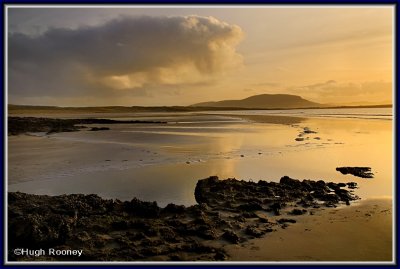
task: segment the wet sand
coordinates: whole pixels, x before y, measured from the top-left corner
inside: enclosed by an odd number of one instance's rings
[[[227,116],[235,118],[239,118],[259,123],[278,124],[283,124],[287,125],[294,124],[298,124],[303,122],[307,119],[303,117],[294,116],[274,115],[250,115],[230,114],[226,114],[226,116]]]
[[[392,251],[392,199],[370,199],[345,207],[332,209],[328,208],[317,212],[313,215],[301,216],[296,217],[297,223],[273,233],[268,234],[262,238],[253,240],[242,246],[238,245],[232,245],[226,246],[227,253],[235,261],[327,261],[343,262],[384,261],[389,262],[393,260]]]
[[[108,131],[91,132],[85,129],[77,132],[66,132],[37,136],[21,135],[8,137],[8,190],[39,194],[57,195],[65,193],[96,193],[105,198],[117,198],[123,200],[129,200],[134,196],[144,200],[156,201],[163,206],[171,202],[188,206],[194,204],[192,191],[198,179],[214,175],[224,178],[234,177],[249,180],[273,180],[285,175],[301,179],[320,179],[342,182],[357,180],[361,187],[357,192],[361,197],[366,198],[392,194],[392,143],[391,125],[390,121],[342,119],[308,119],[299,125],[271,124],[241,121],[210,115],[195,117],[189,115],[176,117],[165,114],[153,120],[168,118],[169,124],[95,125],[97,127],[110,127]],[[335,169],[344,166],[369,166],[376,177],[370,180],[357,178],[351,175],[343,175]],[[304,134],[304,128],[308,128],[318,133]],[[295,141],[301,134],[304,141]],[[158,186],[162,186],[162,190],[155,190]],[[330,157],[321,159],[321,155]]]

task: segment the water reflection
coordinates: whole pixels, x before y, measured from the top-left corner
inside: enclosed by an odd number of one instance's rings
[[[198,179],[214,175],[224,178],[232,177],[248,180],[278,180],[285,175],[300,179],[320,179],[337,182],[355,181],[362,187],[356,192],[363,198],[379,196],[391,196],[393,189],[393,142],[392,121],[380,120],[300,118],[299,122],[287,124],[291,119],[282,124],[267,124],[263,119],[270,120],[270,117],[262,116],[251,120],[262,122],[248,122],[214,123],[210,122],[177,124],[169,126],[113,126],[109,132],[92,132],[60,133],[47,140],[41,140],[42,149],[31,140],[18,151],[16,146],[22,143],[17,137],[10,140],[9,163],[9,190],[41,194],[86,193],[95,193],[107,198],[116,198],[127,200],[137,197],[144,200],[157,200],[161,206],[171,202],[187,205],[194,204],[194,188]],[[339,166],[371,166],[376,177],[369,180],[342,175],[334,169]],[[77,153],[81,159],[73,166],[53,165],[58,169],[51,169],[52,165],[64,160],[75,160]],[[315,130],[317,134],[306,134],[304,142],[295,140],[305,127]],[[27,172],[18,178],[17,168],[22,166]],[[30,157],[21,160],[20,155],[30,151]],[[110,162],[105,164],[104,158],[109,158]],[[52,149],[45,148],[51,142]],[[101,163],[98,156],[104,156]]]

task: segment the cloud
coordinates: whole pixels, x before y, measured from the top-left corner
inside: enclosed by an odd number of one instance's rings
[[[315,90],[324,91],[337,87],[337,82],[334,80],[329,80],[323,83],[318,83],[306,86],[304,87],[307,89]]]
[[[151,17],[147,16],[133,17],[122,16],[101,25],[73,29],[53,28],[38,36],[31,36],[20,33],[9,33],[8,41],[9,55],[9,94],[17,96],[29,96],[66,97],[92,95],[105,96],[131,92],[135,95],[149,95],[145,88],[156,88],[161,85],[180,85],[195,84],[214,77],[240,64],[243,58],[236,51],[236,46],[244,36],[240,27],[223,22],[211,17],[189,16],[161,17]]]
[[[291,87],[286,90],[288,92],[298,94],[304,97],[307,97],[315,101],[319,101],[325,103],[337,103],[356,102],[354,101],[362,102],[377,103],[381,102],[383,103],[392,102],[392,96],[393,88],[391,82],[379,81],[359,82],[361,83],[349,82],[338,82],[334,80],[328,80],[326,82],[296,87]]]
[[[261,83],[257,83],[252,85],[257,86],[272,88],[276,88],[280,86],[281,86],[281,84],[276,82],[265,82]]]

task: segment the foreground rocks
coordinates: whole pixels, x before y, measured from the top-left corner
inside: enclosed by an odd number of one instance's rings
[[[94,119],[90,118],[86,119],[61,119],[47,118],[25,117],[8,117],[8,135],[16,135],[29,132],[45,132],[49,134],[53,133],[62,132],[66,132],[79,131],[79,130],[87,127],[83,126],[76,126],[82,124],[164,124],[167,122],[155,121],[143,121],[139,120],[129,121],[118,120],[102,119]],[[101,127],[99,128],[95,127],[90,130],[95,131],[110,129],[106,127]]]
[[[74,249],[83,250],[80,257],[41,256],[40,260],[121,261],[149,260],[153,261],[160,260],[168,261],[183,260],[222,260],[229,259],[222,247],[227,244],[240,244],[253,238],[262,237],[280,228],[285,228],[295,223],[295,218],[323,206],[335,206],[340,203],[346,203],[359,198],[343,188],[347,184],[326,183],[322,181],[305,180],[301,181],[285,177],[281,178],[280,183],[263,181],[255,182],[240,181],[235,179],[219,180],[216,176],[198,181],[195,191],[196,205],[188,207],[170,204],[163,208],[159,207],[156,202],[144,202],[135,198],[131,201],[105,200],[96,195],[87,195],[77,194],[54,196],[33,195],[22,193],[8,193],[8,238],[9,260],[39,260],[36,256],[16,256],[12,250],[16,248],[44,249],[53,248],[57,250]]]
[[[358,177],[365,178],[373,178],[374,176],[375,175],[371,172],[371,168],[369,167],[338,167],[335,169],[343,174],[351,174]]]

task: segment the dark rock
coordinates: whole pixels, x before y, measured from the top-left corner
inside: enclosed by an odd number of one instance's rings
[[[328,182],[330,183],[327,183],[327,186],[332,189],[335,190],[340,189],[340,185],[339,187],[338,184],[332,182]]]
[[[228,259],[228,256],[224,253],[222,251],[218,251],[215,255],[214,257],[216,261],[223,261]]]
[[[116,221],[111,224],[112,228],[116,230],[124,230],[129,228],[129,222],[125,220],[119,220],[121,221]]]
[[[355,182],[351,182],[347,183],[348,188],[351,189],[356,189],[357,187],[357,183]]]
[[[301,215],[306,213],[308,211],[306,210],[294,209],[288,214],[295,215]]]
[[[329,201],[328,201],[323,204],[327,207],[331,207],[336,208],[336,206],[335,202]]]
[[[224,239],[231,243],[235,244],[239,243],[240,239],[238,235],[234,232],[231,230],[227,230],[223,233],[222,238]]]
[[[303,128],[303,133],[307,134],[318,133],[316,131],[312,131],[310,128],[306,127]]]
[[[280,179],[280,184],[283,184],[288,186],[297,187],[301,186],[301,184],[300,180],[294,179],[289,178],[291,177],[285,176]]]
[[[248,226],[245,231],[245,233],[251,236],[258,237],[260,237],[266,233],[257,227],[253,226]]]
[[[351,174],[358,177],[365,178],[373,178],[374,176],[375,175],[371,172],[371,168],[369,167],[338,167],[335,169],[343,174]]]
[[[202,210],[198,216],[194,221],[195,224],[204,225],[211,225],[212,223],[207,214],[205,214]]]
[[[316,188],[321,188],[321,189],[325,188],[326,184],[323,180],[318,180],[315,185],[316,185]]]
[[[314,189],[315,181],[307,180],[303,180],[302,183],[302,188],[307,191],[309,192],[313,190]]]
[[[208,201],[207,191],[211,188],[209,187],[219,183],[218,182],[219,180],[217,176],[212,176],[206,179],[200,180],[199,180],[196,185],[195,190],[195,199],[198,204],[205,203]]]
[[[306,208],[314,206],[315,203],[314,200],[310,194],[309,196],[311,197],[306,197],[302,198],[299,202],[297,202],[298,205],[302,205],[301,206]]]
[[[273,204],[269,206],[270,210],[272,210],[276,216],[280,215],[280,211],[285,204],[280,202],[277,202],[273,203]]]
[[[202,225],[196,228],[196,235],[200,237],[208,240],[212,240],[217,238],[218,237],[216,232],[214,228],[212,226],[206,225]]]
[[[146,236],[150,237],[154,237],[159,235],[158,230],[157,228],[150,225],[147,225],[145,230],[143,231]]]
[[[334,194],[327,194],[321,197],[322,202],[323,201],[325,201],[333,203],[338,203],[340,201],[340,197],[338,195]]]
[[[136,198],[134,198],[129,202],[125,203],[126,205],[126,209],[130,212],[136,216],[151,218],[155,218],[159,216],[161,210],[158,206],[156,202],[143,202]]]
[[[165,123],[167,122],[151,121],[127,121],[104,119],[60,119],[46,118],[24,117],[8,117],[8,135],[16,135],[29,132],[45,132],[48,134],[60,132],[67,132],[78,131],[86,126],[82,126],[79,124],[126,124],[149,123],[153,124],[158,123]],[[103,128],[108,128],[106,127],[102,127],[100,128],[94,127],[92,131],[97,131]]]
[[[158,230],[158,231],[161,237],[167,241],[168,242],[176,243],[179,242],[177,235],[172,228],[168,227],[163,227]]]
[[[162,213],[167,214],[183,214],[185,211],[185,206],[181,205],[177,205],[170,203],[163,209],[162,208]]]
[[[161,254],[160,251],[160,249],[156,247],[151,247],[153,248],[142,248],[140,252],[143,256],[148,257],[156,256]]]
[[[183,261],[186,259],[181,259],[183,258],[179,255],[177,254],[173,254],[169,256],[171,262],[172,261]]]
[[[216,251],[216,249],[212,247],[203,245],[196,241],[194,241],[194,242],[186,246],[188,252],[198,253],[202,253],[206,252],[211,253],[215,253]]]
[[[282,218],[273,223],[259,216],[267,211],[278,215],[289,204],[318,208],[318,203],[325,202],[325,206],[335,206],[340,202],[349,203],[359,197],[342,188],[344,184],[309,180],[302,181],[286,177],[281,178],[280,183],[263,181],[255,182],[242,181],[234,179],[219,180],[217,176],[198,181],[195,190],[196,205],[188,207],[171,204],[162,209],[154,202],[144,202],[135,198],[130,201],[106,200],[96,195],[86,195],[80,194],[53,196],[8,193],[8,228],[9,247],[50,248],[73,248],[78,246],[86,252],[80,260],[128,261],[137,260],[152,260],[154,256],[176,260],[225,260],[226,255],[221,249],[204,245],[197,242],[199,238],[213,240],[220,238],[232,243],[242,242],[275,230],[274,226],[280,225],[284,229],[290,222],[295,224],[296,220]],[[302,214],[307,211],[298,207],[292,210],[292,214]],[[8,259],[20,260],[23,258],[11,254]],[[44,260],[54,260],[54,257],[40,257]],[[28,259],[34,260],[35,256]]]
[[[258,215],[256,213],[252,212],[243,212],[242,215],[244,218],[258,218]]]
[[[15,219],[9,222],[8,236],[9,236],[10,247],[29,247],[40,246],[47,247],[64,244],[69,237],[72,229],[71,224],[66,217],[58,215],[50,216],[44,216],[36,214],[26,216],[26,218]]]
[[[246,219],[242,216],[235,216],[234,219],[240,222],[245,223],[246,221]]]
[[[251,211],[262,210],[263,208],[260,203],[252,201],[253,202],[242,204],[238,207],[239,210],[246,211]]]
[[[282,218],[276,221],[281,224],[284,223],[296,223],[296,220],[292,219]]]
[[[352,195],[346,190],[342,189],[338,189],[334,191],[336,192],[334,193],[336,193],[338,197],[339,195],[340,200],[345,201],[354,200]]]
[[[97,131],[110,130],[110,128],[106,127],[93,127],[88,131]]]

